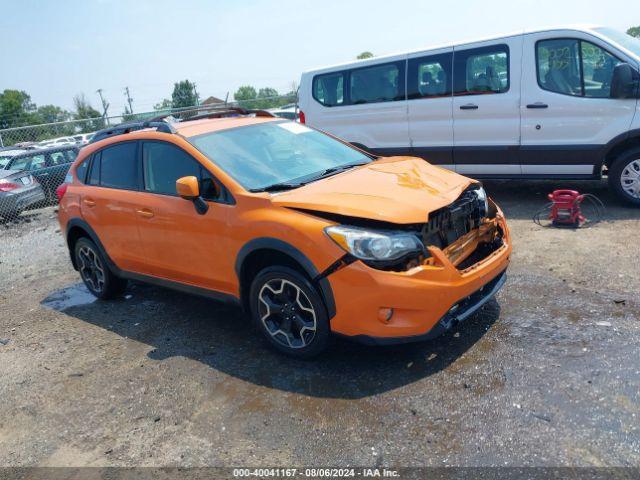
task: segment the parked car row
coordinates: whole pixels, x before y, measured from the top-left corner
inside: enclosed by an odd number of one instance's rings
[[[63,183],[70,166],[77,156],[80,148],[74,144],[70,146],[59,146],[47,148],[7,149],[0,151],[0,217],[7,218],[18,216],[23,210],[38,204],[55,203],[56,199],[55,193],[58,186]]]

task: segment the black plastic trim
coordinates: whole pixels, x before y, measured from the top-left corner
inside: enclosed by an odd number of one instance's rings
[[[250,241],[243,246],[238,253],[235,264],[235,270],[239,280],[241,277],[242,267],[247,256],[254,251],[264,249],[269,249],[281,252],[289,256],[299,263],[308,275],[319,289],[325,303],[329,319],[333,318],[336,313],[335,301],[330,283],[326,277],[322,277],[312,262],[299,250],[288,243],[276,238],[266,237],[260,237]]]

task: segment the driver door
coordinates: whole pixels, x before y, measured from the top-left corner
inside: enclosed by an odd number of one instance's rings
[[[215,192],[224,192],[223,188],[199,162],[181,148],[167,142],[148,141],[142,143],[143,195],[136,209],[141,240],[146,260],[145,274],[172,281],[226,293],[233,293],[233,284],[227,268],[230,261],[227,216],[232,206],[223,196]],[[199,179],[201,195],[207,202],[209,209],[205,214],[199,214],[192,202],[177,196],[175,184],[177,179],[184,176],[194,176]]]

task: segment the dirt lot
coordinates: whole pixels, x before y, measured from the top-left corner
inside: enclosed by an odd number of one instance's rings
[[[529,220],[555,184],[544,182],[486,182],[488,190],[507,212],[514,239],[514,254],[508,282],[497,298],[457,330],[432,342],[392,348],[369,348],[337,340],[327,354],[312,362],[294,361],[272,353],[257,337],[237,310],[214,302],[136,283],[123,299],[108,303],[92,301],[70,264],[52,208],[27,214],[22,223],[0,225],[0,465],[153,465],[208,466],[373,465],[418,466],[425,465],[640,466],[640,257],[638,246],[640,211],[620,206],[599,182],[562,184],[600,195],[607,205],[607,220],[593,228],[579,231],[542,229]]]

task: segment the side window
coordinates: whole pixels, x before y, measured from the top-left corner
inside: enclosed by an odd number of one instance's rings
[[[77,157],[78,153],[76,150],[70,149],[72,150],[66,150],[64,153],[66,157],[66,163],[70,163],[74,161]]]
[[[198,162],[183,150],[171,144],[159,142],[144,142],[142,152],[144,184],[144,190],[149,192],[168,195],[176,195],[176,180],[185,176],[195,176],[200,181],[201,197],[210,200],[217,200],[216,190],[220,192],[220,188],[216,189],[216,184],[209,172]]]
[[[78,165],[75,170],[77,178],[81,183],[85,183],[86,181],[87,173],[89,165],[89,160],[85,160]]]
[[[127,142],[105,148],[101,151],[100,180],[100,185],[109,188],[136,190],[138,189],[137,142]]]
[[[35,155],[16,159],[10,167],[10,169],[15,170],[27,170],[34,171],[43,168],[45,165],[45,154]]]
[[[91,163],[91,170],[89,174],[87,184],[98,186],[100,183],[101,159],[101,155],[99,151],[98,153],[94,154]]]
[[[359,104],[391,101],[404,99],[404,62],[399,62],[388,64],[371,66],[350,71],[349,78],[349,92],[350,104]]]
[[[325,106],[333,106],[342,105],[344,102],[344,72],[336,72],[338,73],[333,73],[315,76],[313,80],[313,86],[312,88],[313,98]]]
[[[452,89],[452,53],[443,54],[410,59],[408,63],[408,98],[413,99],[433,97],[438,97],[451,95]]]
[[[64,152],[54,152],[50,154],[50,165],[53,166],[60,165],[68,162],[67,161],[67,160]]]
[[[585,41],[581,41],[581,48],[584,94],[587,97],[600,98],[609,98],[610,94],[611,82],[615,66],[622,62],[601,48],[591,43]]]
[[[507,92],[509,88],[509,50],[507,45],[495,45],[454,52],[454,91],[456,95],[496,94]]]
[[[539,86],[543,89],[562,94],[595,98],[609,98],[611,82],[614,68],[621,61],[603,49],[589,42],[576,39],[552,39],[536,42],[537,73]]]

